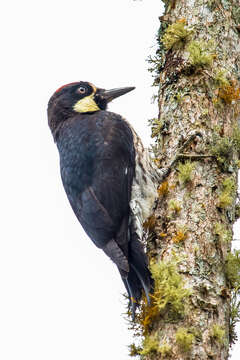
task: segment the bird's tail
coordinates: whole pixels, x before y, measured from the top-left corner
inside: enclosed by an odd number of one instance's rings
[[[137,305],[141,299],[143,292],[145,293],[148,303],[150,303],[150,294],[153,289],[153,280],[150,272],[148,268],[148,261],[142,245],[137,237],[133,237],[129,243],[129,272],[127,277],[123,281],[127,290],[130,300],[133,321],[135,317],[135,313]]]

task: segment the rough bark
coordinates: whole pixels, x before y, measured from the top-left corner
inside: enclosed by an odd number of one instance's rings
[[[140,354],[143,359],[228,359],[229,345],[233,337],[230,327],[230,302],[234,281],[227,274],[226,265],[229,259],[228,254],[231,250],[232,226],[236,219],[237,171],[239,164],[240,141],[237,123],[239,116],[240,45],[239,40],[240,11],[238,1],[175,0],[165,2],[166,7],[165,14],[160,18],[159,45],[156,58],[150,59],[157,73],[154,84],[159,84],[159,118],[152,120],[153,137],[155,141],[154,153],[159,167],[165,167],[193,132],[200,131],[203,136],[196,136],[187,146],[164,183],[159,185],[159,197],[154,214],[145,225],[148,230],[147,247],[153,273],[158,284],[153,297],[153,303],[150,309],[143,305],[138,316],[138,331],[144,339],[140,348],[132,346],[132,354]],[[159,277],[158,270],[165,274]],[[158,297],[163,297],[161,304]]]

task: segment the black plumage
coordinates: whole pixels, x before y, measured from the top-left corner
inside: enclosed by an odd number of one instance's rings
[[[136,150],[134,144],[134,134],[127,122],[119,115],[105,110],[108,102],[114,98],[132,90],[132,88],[115,89],[111,91],[106,91],[102,89],[96,89],[92,84],[83,82],[69,84],[57,90],[49,101],[48,110],[49,124],[59,151],[62,182],[73,211],[87,234],[97,247],[103,250],[117,266],[119,270],[131,300],[133,316],[134,316],[136,304],[141,299],[143,289],[148,299],[152,285],[152,281],[143,247],[133,225],[131,208],[130,206],[133,182],[136,175]]]

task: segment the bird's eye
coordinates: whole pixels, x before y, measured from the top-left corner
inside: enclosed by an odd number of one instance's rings
[[[86,91],[87,90],[83,87],[79,87],[77,91],[81,94],[84,94]]]

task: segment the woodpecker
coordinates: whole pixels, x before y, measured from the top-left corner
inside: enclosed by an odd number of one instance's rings
[[[63,185],[69,201],[76,216],[86,233],[96,246],[101,249],[117,266],[129,296],[133,319],[138,304],[144,292],[148,301],[153,287],[153,281],[148,266],[148,262],[142,242],[143,232],[143,224],[149,216],[157,196],[157,175],[149,156],[140,139],[130,124],[120,115],[106,110],[109,102],[118,97],[132,91],[135,87],[127,87],[108,90],[95,87],[92,83],[80,81],[61,86],[51,97],[48,104],[48,123],[60,154],[60,168]]]

